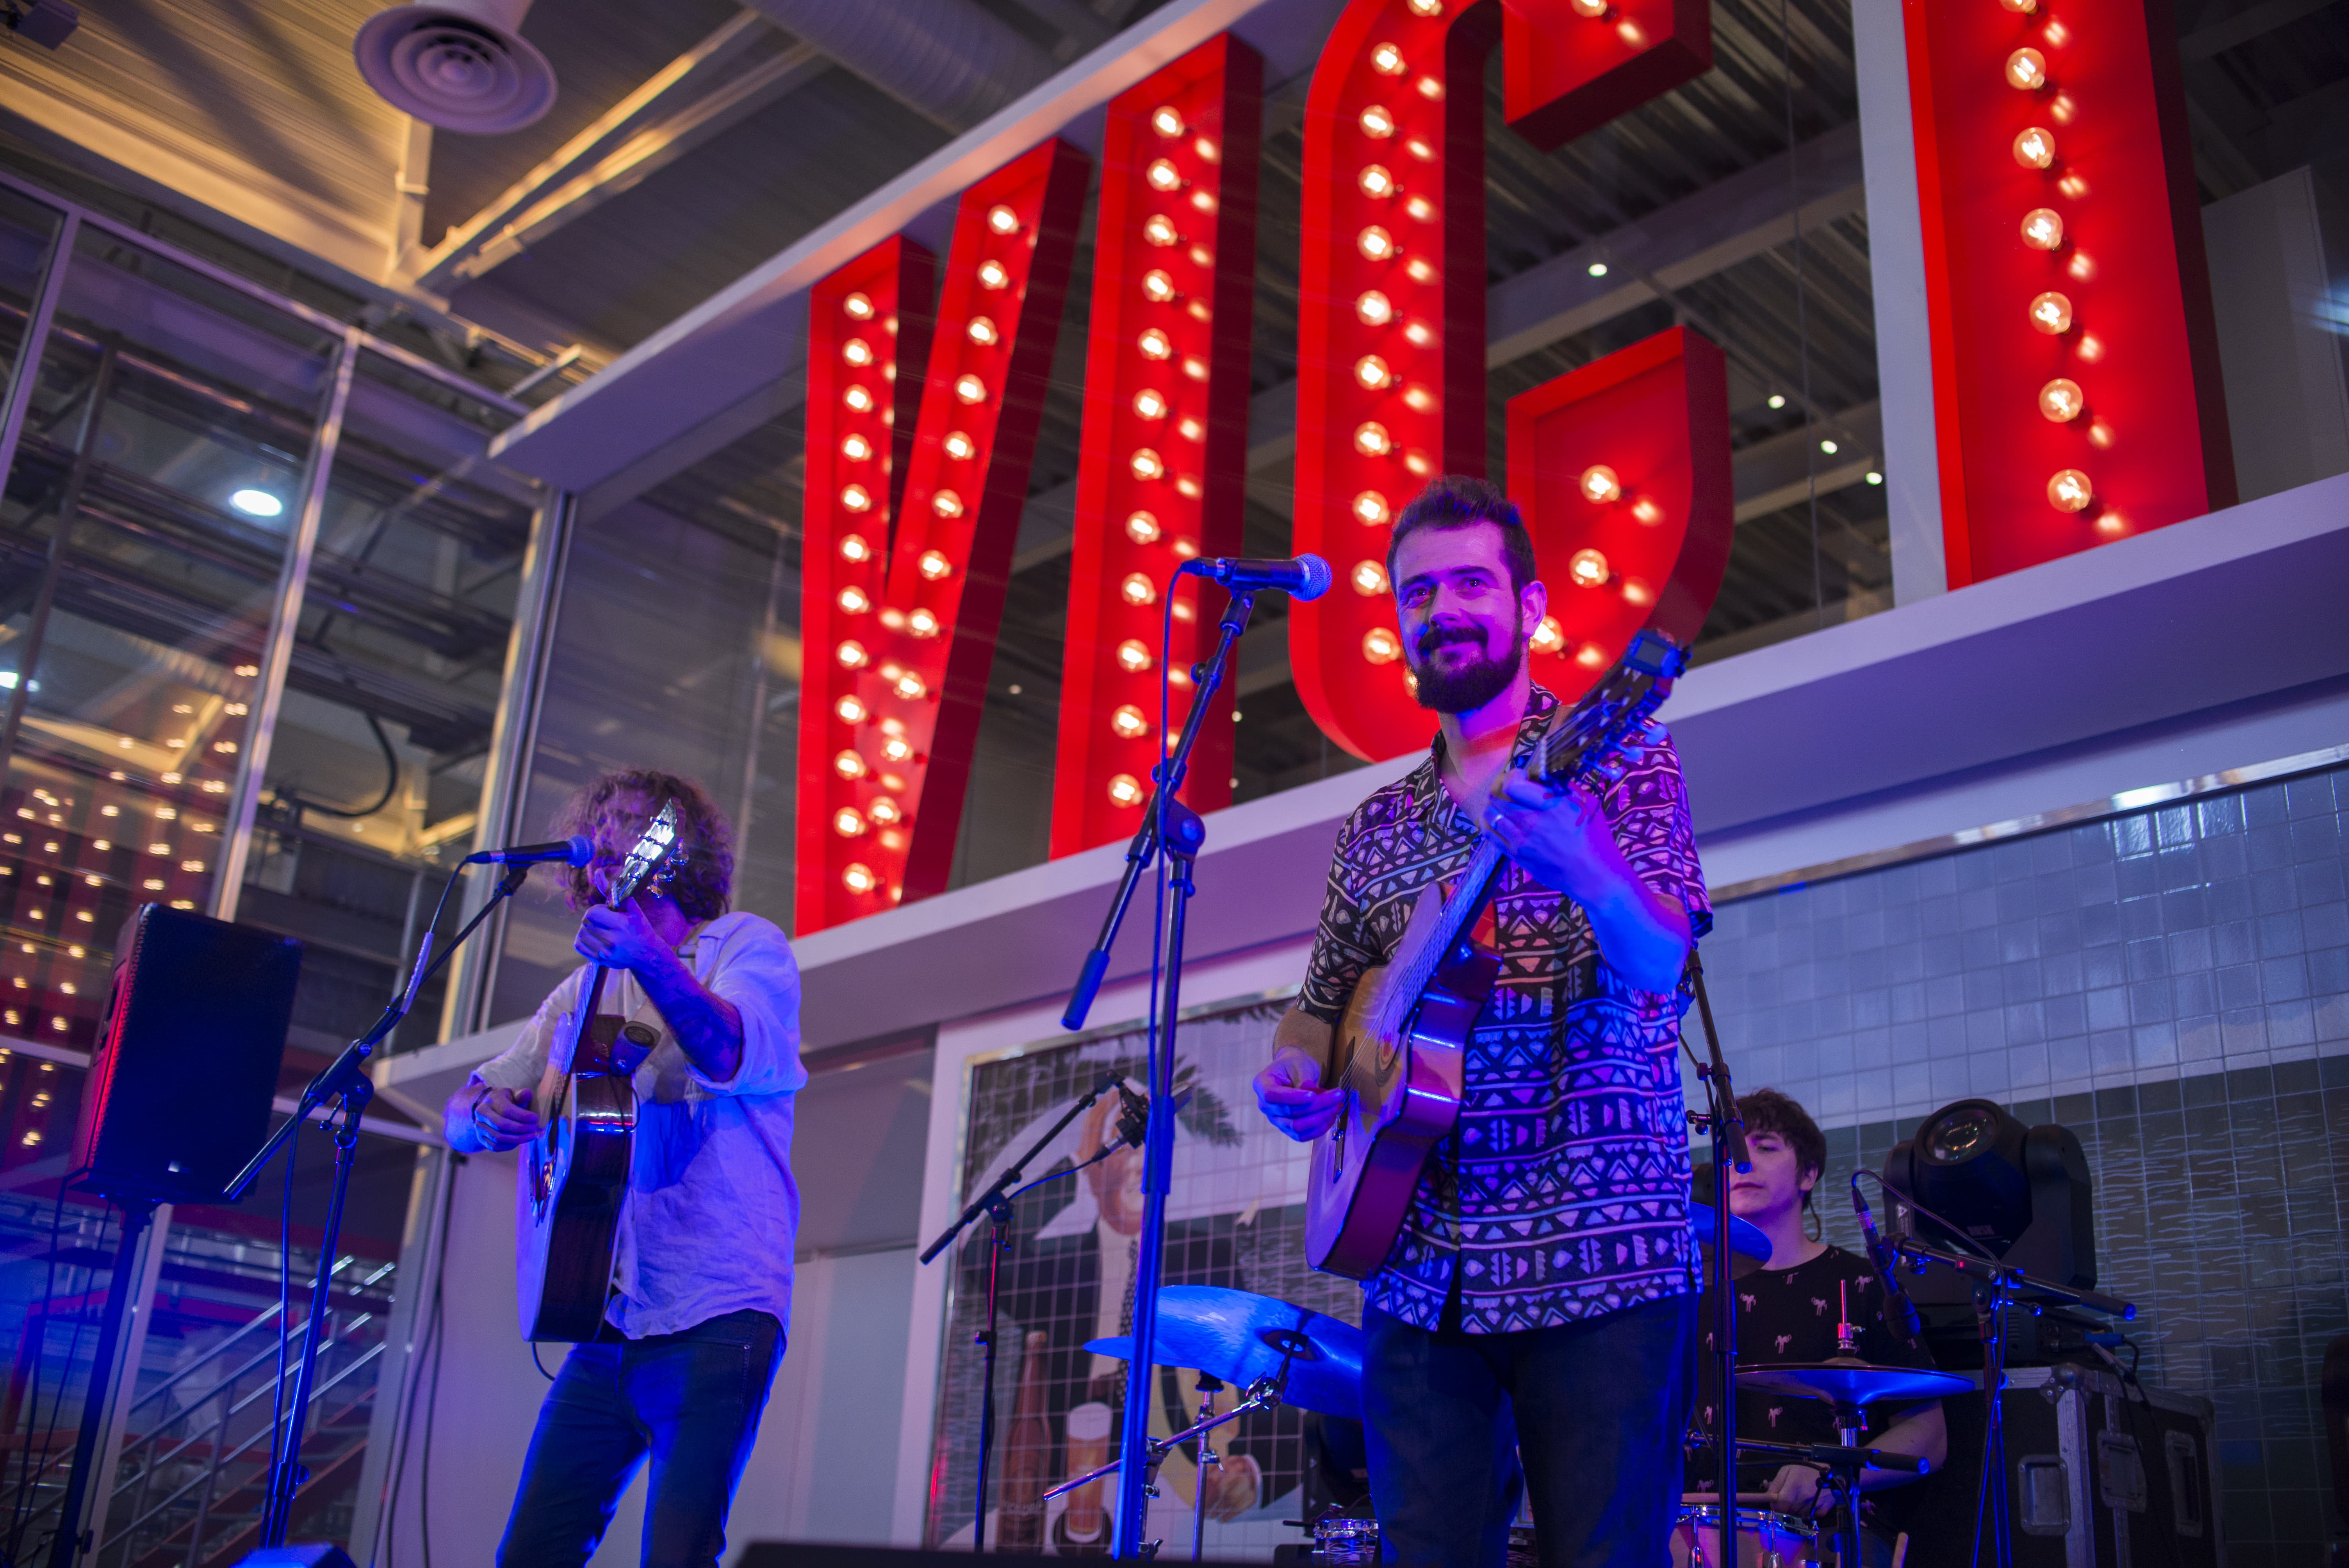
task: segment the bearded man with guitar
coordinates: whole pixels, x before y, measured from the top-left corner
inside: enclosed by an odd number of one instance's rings
[[[574,947],[589,964],[559,985],[509,1049],[478,1068],[446,1106],[449,1143],[468,1153],[523,1148],[524,1334],[575,1340],[543,1402],[497,1562],[518,1568],[585,1563],[609,1524],[618,1496],[640,1462],[651,1462],[641,1554],[647,1568],[714,1568],[723,1546],[725,1519],[785,1346],[799,1202],[789,1159],[796,1093],[809,1080],[799,1053],[799,975],[785,934],[761,916],[728,910],[732,866],[729,825],[698,785],[663,772],[630,769],[596,777],[574,796],[554,826],[593,840],[593,861],[571,872],[570,905],[585,912]],[[595,1082],[584,1057],[607,1057],[601,1092],[625,1094],[626,1151],[600,1232],[584,1274],[585,1323],[574,1331],[533,1333],[530,1295],[583,1274],[582,1264],[551,1260],[534,1275],[528,1252],[530,1188],[549,1148],[585,1150],[594,1130],[562,1137],[568,1087]],[[626,1022],[597,1033],[573,1017],[583,990],[595,996],[596,1016]]]
[[[1453,975],[1476,970],[1492,989],[1480,1005],[1423,990],[1461,1016],[1465,1038],[1446,1069],[1457,1110],[1392,1209],[1401,1217],[1387,1248],[1321,1253],[1309,1203],[1309,1248],[1319,1264],[1366,1278],[1363,1404],[1372,1497],[1390,1559],[1411,1568],[1499,1568],[1517,1501],[1520,1455],[1545,1568],[1649,1568],[1667,1559],[1692,1386],[1696,1256],[1687,1212],[1691,1172],[1676,1050],[1686,955],[1711,919],[1677,759],[1667,737],[1644,720],[1662,686],[1619,725],[1631,735],[1556,789],[1550,735],[1578,721],[1531,678],[1526,655],[1548,605],[1518,510],[1485,481],[1444,477],[1406,507],[1393,527],[1387,565],[1417,699],[1439,717],[1428,760],[1363,801],[1341,829],[1307,979],[1255,1087],[1275,1127],[1316,1147],[1315,1182],[1352,1159],[1338,1144],[1369,1128],[1357,1030],[1361,991],[1435,967],[1414,928],[1459,896],[1478,906],[1482,964],[1442,937]],[[1395,1039],[1413,999],[1405,995],[1368,1038]]]

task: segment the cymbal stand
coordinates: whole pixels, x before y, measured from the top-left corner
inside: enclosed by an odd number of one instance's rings
[[[1246,1390],[1246,1397],[1229,1411],[1203,1418],[1189,1428],[1163,1439],[1152,1439],[1145,1444],[1143,1488],[1146,1492],[1154,1487],[1155,1473],[1165,1454],[1181,1445],[1250,1413],[1277,1408],[1281,1403],[1281,1378],[1260,1377]],[[1043,1493],[1043,1500],[1048,1501],[1119,1470],[1123,1461],[1122,1454],[1090,1471],[1065,1481]]]
[[[1736,1301],[1733,1248],[1729,1245],[1731,1168],[1748,1173],[1753,1167],[1731,1076],[1723,1054],[1697,950],[1692,943],[1686,964],[1686,980],[1693,994],[1708,1048],[1708,1058],[1696,1070],[1708,1089],[1709,1109],[1704,1118],[1711,1134],[1715,1235],[1710,1286],[1714,1297],[1712,1328],[1720,1396],[1714,1435],[1721,1456],[1720,1491],[1732,1512],[1724,1519],[1724,1529],[1733,1522],[1736,1460],[1741,1446],[1736,1436]]]
[[[1864,1460],[1852,1464],[1847,1474],[1842,1474],[1840,1466],[1833,1480],[1838,1490],[1837,1550],[1839,1568],[1858,1568],[1861,1563],[1858,1513],[1859,1478],[1868,1467]],[[1832,1416],[1842,1449],[1857,1451],[1866,1426],[1866,1415],[1857,1404],[1835,1402]]]
[[[1195,1484],[1192,1562],[1197,1563],[1203,1559],[1205,1499],[1209,1468],[1214,1466],[1220,1476],[1221,1461],[1204,1430],[1199,1438]],[[1196,1387],[1201,1396],[1199,1419],[1204,1423],[1215,1416],[1215,1394],[1224,1387],[1222,1381],[1201,1370]]]

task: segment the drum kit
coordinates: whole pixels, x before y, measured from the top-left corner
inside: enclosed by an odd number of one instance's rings
[[[1360,1329],[1319,1312],[1248,1292],[1200,1285],[1174,1285],[1160,1291],[1152,1364],[1194,1368],[1205,1374],[1200,1418],[1190,1427],[1148,1444],[1150,1481],[1163,1458],[1182,1444],[1198,1441],[1202,1465],[1215,1462],[1206,1434],[1252,1412],[1288,1405],[1330,1417],[1359,1420],[1364,1342]],[[1847,1496],[1864,1468],[1920,1469],[1914,1458],[1860,1446],[1868,1406],[1909,1404],[1967,1392],[1972,1380],[1952,1373],[1873,1366],[1845,1358],[1833,1363],[1753,1367],[1736,1373],[1739,1386],[1774,1394],[1821,1400],[1832,1408],[1841,1443],[1811,1445],[1738,1440],[1747,1457],[1815,1467],[1829,1481],[1821,1493]],[[1671,1538],[1672,1568],[1801,1568],[1822,1563],[1820,1527],[1814,1520],[1774,1512],[1769,1493],[1740,1492],[1734,1501],[1731,1546],[1723,1545],[1720,1501],[1711,1494],[1685,1493]],[[1378,1561],[1374,1525],[1356,1518],[1316,1521],[1317,1561],[1334,1564]],[[1758,1229],[1733,1216],[1728,1242],[1738,1274],[1761,1266],[1771,1248]],[[1840,1508],[1841,1527],[1827,1532],[1837,1568],[1857,1568],[1858,1537],[1854,1509]],[[1132,1361],[1134,1348],[1131,1336],[1091,1341],[1090,1352]],[[1116,1460],[1054,1488],[1048,1497],[1072,1491],[1119,1469]],[[1701,1243],[1713,1245],[1713,1210],[1692,1209]],[[1205,1486],[1194,1502],[1194,1561],[1201,1556]],[[1239,1401],[1219,1413],[1214,1406],[1218,1383],[1241,1390]]]

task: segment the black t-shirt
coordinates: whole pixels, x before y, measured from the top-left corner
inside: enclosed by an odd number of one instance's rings
[[[1864,1258],[1829,1245],[1821,1254],[1792,1269],[1761,1269],[1736,1282],[1738,1295],[1737,1342],[1740,1367],[1828,1361],[1839,1356],[1837,1329],[1847,1298],[1860,1359],[1879,1366],[1927,1368],[1934,1364],[1922,1346],[1906,1344],[1887,1326],[1881,1310],[1882,1284]],[[1737,1408],[1739,1439],[1829,1444],[1838,1440],[1829,1403],[1795,1397],[1742,1389]],[[1713,1357],[1713,1295],[1707,1291],[1701,1310],[1699,1394],[1692,1419],[1702,1432],[1711,1433],[1717,1406],[1718,1366]],[[1784,1461],[1749,1457],[1741,1462],[1739,1491],[1760,1491]],[[1870,1406],[1862,1443],[1885,1431],[1917,1406]],[[1709,1491],[1715,1468],[1707,1450],[1691,1460],[1688,1480]]]

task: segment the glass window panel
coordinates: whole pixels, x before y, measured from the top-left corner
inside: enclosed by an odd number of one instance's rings
[[[405,969],[449,869],[470,851],[510,641],[521,567],[540,500],[536,484],[487,461],[483,451],[512,415],[382,356],[361,354],[334,463],[269,763],[240,916],[310,940],[295,1020],[297,1046],[329,1053],[371,1024]],[[424,991],[396,1047],[436,1038],[444,970]]]
[[[62,221],[61,212],[0,187],[0,387],[5,387],[19,358],[32,303],[51,256]]]

